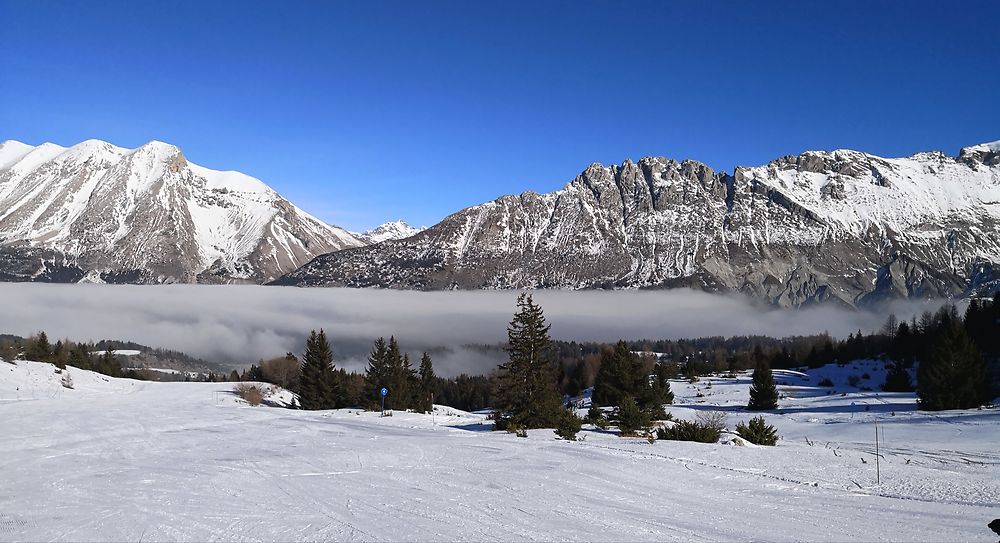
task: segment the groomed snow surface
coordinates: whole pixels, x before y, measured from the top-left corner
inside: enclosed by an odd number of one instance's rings
[[[777,447],[736,446],[728,433],[719,444],[624,439],[586,425],[577,443],[557,440],[551,430],[531,431],[527,439],[489,431],[485,417],[439,406],[433,416],[398,412],[387,418],[354,410],[311,412],[245,405],[225,383],[163,383],[113,379],[70,367],[74,390],[64,388],[52,365],[21,361],[0,367],[0,541],[419,540],[798,540],[995,541],[987,526],[1000,509],[1000,411],[994,409],[938,413],[916,412],[913,395],[864,392],[847,384],[848,375],[870,374],[857,385],[876,389],[885,373],[880,362],[859,362],[843,367],[828,366],[803,374],[776,372],[783,398],[780,412],[764,414],[783,436]],[[697,383],[673,382],[676,404],[668,409],[678,418],[691,418],[701,410],[727,411],[729,428],[752,416],[744,411],[750,378],[744,373],[736,379],[704,378]],[[883,423],[881,485],[875,485],[874,420]],[[835,381],[833,389],[817,386],[823,376]],[[289,398],[279,390],[271,399],[278,403]]]

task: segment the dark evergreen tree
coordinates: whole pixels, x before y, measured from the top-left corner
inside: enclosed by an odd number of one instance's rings
[[[777,408],[778,394],[771,369],[765,361],[759,361],[753,373],[752,382],[750,389],[750,399],[747,408],[749,410],[769,410]]]
[[[93,368],[92,356],[86,344],[77,344],[70,350],[68,364],[74,367],[85,370],[89,370]]]
[[[68,350],[62,341],[63,340],[57,340],[52,349],[52,353],[49,359],[51,363],[62,369],[66,369],[66,364],[68,360]]]
[[[621,436],[632,436],[637,434],[637,432],[650,426],[650,419],[648,415],[645,411],[641,410],[632,397],[624,397],[621,403],[617,408],[615,412],[615,417],[619,430]]]
[[[431,357],[426,351],[422,355],[419,370],[419,396],[414,409],[424,413],[428,413],[432,411],[433,407],[435,388],[435,376]]]
[[[374,343],[373,348],[369,356],[369,362],[364,375],[364,384],[361,404],[370,410],[380,410],[382,399],[379,390],[384,387],[389,388],[389,394],[393,395],[396,391],[391,389],[391,370],[389,349],[383,337],[379,337]]]
[[[954,315],[942,315],[939,327],[930,339],[929,351],[918,367],[918,378],[917,391],[920,409],[927,410],[965,409],[983,405],[992,399],[992,384],[985,362],[960,321]]]
[[[96,365],[97,372],[110,376],[116,377],[120,376],[121,368],[118,358],[113,349],[109,346],[99,358]]]
[[[912,392],[914,389],[912,381],[909,373],[903,361],[895,361],[890,364],[882,390],[888,392]]]
[[[534,303],[531,296],[522,293],[517,300],[518,310],[508,328],[508,344],[505,349],[510,358],[498,367],[497,385],[495,399],[495,429],[506,429],[512,425],[528,428],[555,427],[563,410],[559,393],[557,388],[558,384],[551,351],[550,327],[546,322],[541,307]]]
[[[626,396],[635,398],[645,386],[641,361],[637,355],[631,351],[628,345],[624,340],[620,340],[613,349],[605,349],[601,354],[601,363],[595,380],[592,401],[604,406],[618,406]]]
[[[560,438],[571,441],[575,441],[578,433],[582,427],[582,422],[572,409],[563,409],[556,428],[555,432]]]
[[[341,387],[333,366],[333,354],[324,331],[321,329],[318,334],[314,329],[306,341],[306,348],[302,358],[301,377],[299,389],[300,404],[302,409],[311,410],[335,409],[344,406],[344,399]]]
[[[42,362],[48,362],[52,353],[52,348],[45,332],[41,330],[36,337],[29,341],[24,355],[27,360]]]

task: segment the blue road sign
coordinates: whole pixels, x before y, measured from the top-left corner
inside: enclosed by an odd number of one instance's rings
[[[385,397],[388,393],[388,389],[384,387],[380,389],[380,391],[381,396]]]

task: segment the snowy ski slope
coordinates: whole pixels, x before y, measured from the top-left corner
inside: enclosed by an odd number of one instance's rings
[[[1000,454],[996,450],[1000,413],[996,409],[931,414],[916,412],[912,395],[863,392],[846,384],[847,376],[870,373],[858,386],[881,382],[881,363],[869,362],[813,370],[807,375],[781,372],[781,412],[764,416],[778,427],[783,438],[776,447],[735,446],[729,434],[717,445],[623,439],[586,425],[579,442],[558,441],[549,430],[532,431],[527,439],[489,431],[484,417],[440,406],[433,416],[402,413],[386,418],[353,410],[310,412],[242,405],[224,384],[140,382],[106,377],[71,368],[75,389],[65,389],[50,365],[27,362],[0,366],[0,541],[49,540],[224,541],[295,540],[581,540],[956,541],[996,539],[985,526],[1000,509]],[[676,380],[674,415],[685,419],[704,409],[726,410],[730,429],[750,415],[742,411],[750,379],[744,374],[737,379],[711,378],[692,384]],[[875,485],[873,420],[883,421],[882,485]],[[834,390],[815,386],[825,375],[835,382]]]

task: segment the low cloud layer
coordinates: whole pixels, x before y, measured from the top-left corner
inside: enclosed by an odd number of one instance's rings
[[[28,283],[1,283],[0,288],[0,333],[27,335],[43,329],[52,337],[82,340],[121,339],[181,351],[203,358],[242,366],[255,359],[302,350],[305,336],[311,329],[325,328],[339,356],[338,365],[359,370],[374,337],[395,335],[406,349],[413,351],[434,347],[497,343],[506,340],[506,327],[514,311],[518,292],[494,291],[427,292],[342,289],[305,289],[289,287],[182,285],[149,286],[63,285]],[[869,332],[878,328],[890,310],[903,318],[939,306],[934,303],[901,302],[881,313],[828,308],[816,308],[794,311],[763,308],[743,299],[686,290],[663,291],[537,291],[532,295],[542,305],[556,339],[611,341],[619,339],[648,339],[765,334],[779,337],[827,332],[840,337],[859,329]],[[491,358],[458,349],[435,360],[437,371],[444,375],[483,371],[496,363]]]

